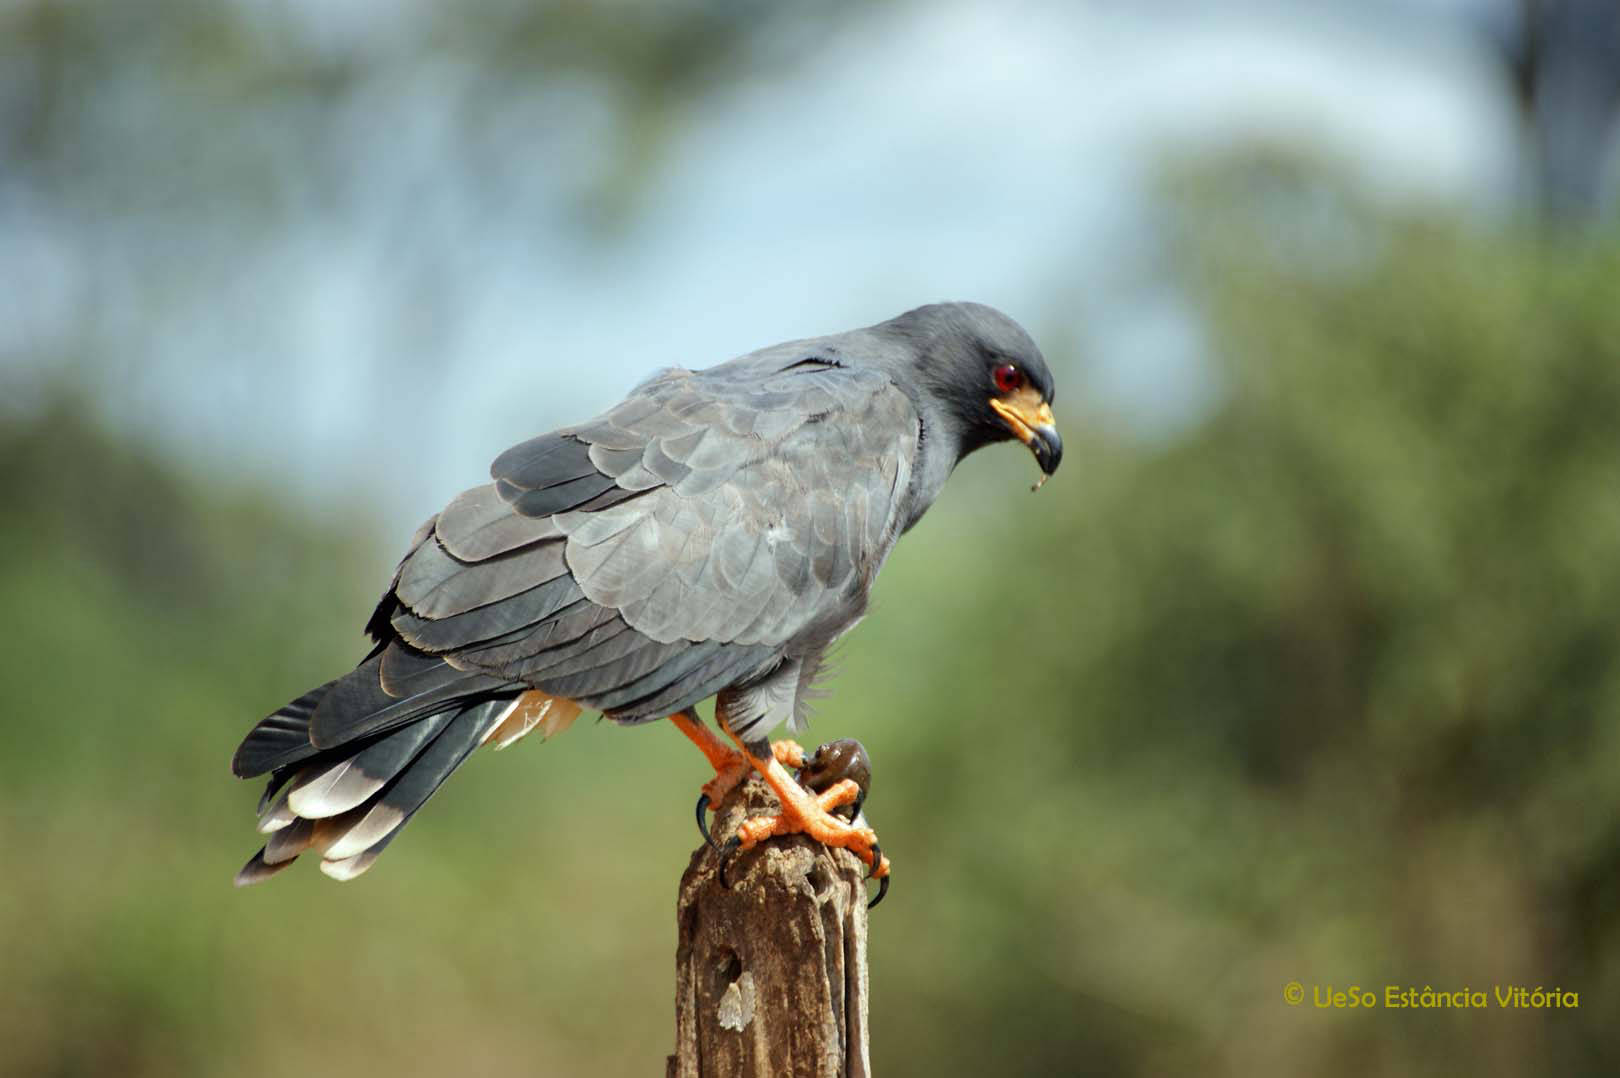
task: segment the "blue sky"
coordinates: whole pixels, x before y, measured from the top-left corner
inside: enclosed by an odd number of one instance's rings
[[[924,301],[965,297],[1001,306],[1035,331],[1078,343],[1083,366],[1062,373],[1065,396],[1153,438],[1195,420],[1208,394],[1197,322],[1153,266],[1151,180],[1165,159],[1261,139],[1294,141],[1332,156],[1384,197],[1448,201],[1489,214],[1507,204],[1514,186],[1514,119],[1476,31],[1454,17],[1463,0],[1412,4],[903,4],[849,24],[784,77],[750,76],[685,116],[669,157],[623,233],[607,244],[571,223],[580,188],[599,160],[605,112],[588,86],[569,99],[514,100],[492,122],[511,151],[501,184],[473,189],[448,164],[463,73],[449,65],[359,88],[335,126],[349,164],[340,190],[299,191],[297,160],[285,161],[297,202],[286,227],[234,253],[227,269],[155,303],[141,271],[153,245],[118,221],[88,239],[74,223],[13,206],[9,219],[33,220],[0,255],[0,287],[24,298],[7,343],[38,344],[70,332],[71,297],[94,289],[97,335],[120,357],[99,375],[112,419],[224,473],[258,475],[325,505],[369,504],[402,532],[484,474],[488,459],[511,442],[605,408],[653,367],[706,365],[771,342],[874,322]]]

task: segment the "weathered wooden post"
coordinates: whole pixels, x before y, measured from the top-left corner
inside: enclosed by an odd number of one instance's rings
[[[866,866],[848,851],[830,850],[800,834],[773,839],[729,857],[722,885],[717,854],[705,846],[695,851],[679,889],[676,1000],[676,1050],[667,1063],[667,1078],[865,1078],[869,1075]],[[747,816],[777,811],[777,801],[757,776],[739,785],[716,811],[714,833],[722,843]]]

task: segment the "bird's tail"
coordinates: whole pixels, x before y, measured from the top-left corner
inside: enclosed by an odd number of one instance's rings
[[[312,739],[312,719],[316,738],[328,727],[367,731],[371,713],[351,713],[338,723],[326,722],[334,704],[355,695],[350,679],[377,679],[365,662],[349,674],[301,696],[258,723],[236,751],[232,771],[244,778],[270,774],[269,784],[259,804],[259,831],[268,836],[265,846],[238,872],[235,883],[240,887],[270,878],[306,851],[318,852],[324,874],[340,880],[350,880],[367,870],[402,827],[476,747],[488,741],[503,749],[537,727],[548,736],[565,728],[579,714],[578,704],[531,690],[510,688],[423,699],[419,712],[330,747],[318,747]]]

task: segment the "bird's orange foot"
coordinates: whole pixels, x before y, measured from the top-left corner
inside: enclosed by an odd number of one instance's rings
[[[780,786],[769,769],[765,776],[775,789],[783,807],[777,815],[753,817],[743,822],[738,831],[736,841],[746,849],[769,837],[798,833],[806,834],[824,845],[848,849],[870,867],[869,877],[881,879],[889,875],[890,861],[882,855],[875,832],[871,828],[850,823],[833,814],[836,809],[855,803],[861,795],[861,787],[852,779],[842,779],[818,794],[807,791],[782,773],[785,784]]]
[[[759,757],[727,747],[689,710],[670,716],[675,725],[702,750],[716,773],[703,787],[696,806],[696,823],[706,842],[720,854],[720,882],[725,885],[725,859],[738,847],[750,847],[773,835],[804,833],[826,845],[848,849],[869,866],[869,876],[882,882],[872,907],[882,901],[889,886],[890,862],[883,856],[874,831],[833,815],[842,808],[855,821],[870,780],[870,764],[858,741],[835,742],[823,746],[808,759],[801,746],[790,739],[772,743],[770,757]],[[723,848],[715,843],[708,828],[707,811],[732,791],[751,769],[758,771],[775,792],[783,808],[777,815],[750,818]],[[796,768],[813,789],[807,790],[787,772],[786,767]]]

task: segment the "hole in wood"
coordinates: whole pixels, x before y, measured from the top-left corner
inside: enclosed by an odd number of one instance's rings
[[[739,979],[743,971],[743,966],[739,956],[735,951],[727,948],[719,955],[717,965],[717,987],[722,990]]]
[[[813,863],[806,875],[806,880],[818,900],[825,900],[831,891],[833,882],[832,877],[823,859],[817,858]]]

